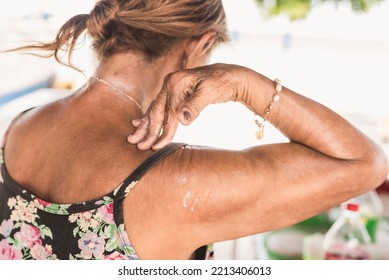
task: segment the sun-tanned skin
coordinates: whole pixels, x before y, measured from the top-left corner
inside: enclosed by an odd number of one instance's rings
[[[371,141],[342,118],[327,108],[284,87],[279,100],[267,119],[290,139],[290,143],[265,145],[237,151],[188,146],[173,153],[148,172],[124,201],[124,218],[131,241],[141,259],[188,259],[196,248],[209,243],[241,237],[290,225],[324,211],[330,207],[378,186],[387,176],[388,164],[381,150]],[[129,94],[142,104],[143,112],[129,99],[94,79],[72,96],[30,111],[15,122],[10,132],[4,154],[7,171],[21,186],[45,200],[61,203],[73,203],[94,199],[110,192],[133,170],[155,150],[172,141],[178,122],[188,126],[208,104],[232,101],[241,102],[258,115],[263,115],[275,91],[274,82],[260,74],[241,66],[220,64],[204,66],[206,55],[201,51],[214,34],[209,32],[199,39],[183,40],[169,52],[153,62],[146,61],[141,54],[129,52],[114,55],[103,60],[96,72],[97,76],[128,90]]]

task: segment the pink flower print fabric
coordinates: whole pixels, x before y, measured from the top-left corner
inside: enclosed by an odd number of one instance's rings
[[[176,144],[164,148],[156,152],[127,177],[121,184],[110,193],[100,198],[84,202],[72,204],[60,204],[49,202],[35,196],[24,189],[13,180],[8,173],[3,163],[2,150],[0,152],[1,175],[0,180],[0,259],[13,260],[23,259],[48,260],[61,259],[84,260],[94,259],[101,260],[112,260],[139,259],[125,228],[122,210],[122,205],[125,198],[132,190],[143,175],[154,165],[175,150],[183,146],[182,144]],[[204,259],[206,251],[202,247],[199,254],[199,259]]]

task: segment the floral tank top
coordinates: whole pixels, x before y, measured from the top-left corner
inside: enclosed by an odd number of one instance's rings
[[[147,171],[164,158],[184,145],[175,143],[157,151],[136,169],[117,187],[110,193],[97,199],[75,204],[58,204],[43,200],[26,191],[13,180],[7,172],[3,159],[3,146],[0,153],[1,174],[0,179],[0,260],[31,259],[41,260],[46,259],[60,259],[83,260],[95,259],[102,260],[114,260],[139,259],[131,243],[126,231],[123,218],[123,201],[131,190]],[[213,254],[211,246],[204,246],[195,251],[195,259],[211,259]]]

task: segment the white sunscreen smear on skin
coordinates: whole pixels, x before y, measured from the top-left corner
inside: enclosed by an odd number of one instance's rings
[[[199,198],[195,198],[193,202],[192,195],[191,191],[188,191],[184,197],[183,200],[183,206],[184,208],[188,208],[190,205],[190,211],[193,213],[199,201]]]
[[[186,208],[188,207],[190,201],[191,195],[191,191],[188,191],[184,197],[183,200],[183,207]]]
[[[198,203],[199,199],[200,198],[196,198],[194,202],[193,203],[193,204],[190,209],[192,213],[193,212],[194,212],[196,204]]]

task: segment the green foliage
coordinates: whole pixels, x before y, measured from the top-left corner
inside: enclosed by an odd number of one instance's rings
[[[374,4],[384,0],[256,0],[260,7],[270,16],[274,16],[282,14],[287,14],[290,19],[293,20],[302,19],[306,17],[309,12],[312,8],[325,2],[333,2],[335,5],[341,2],[345,2],[349,3],[351,9],[358,12],[368,12],[369,8]]]

